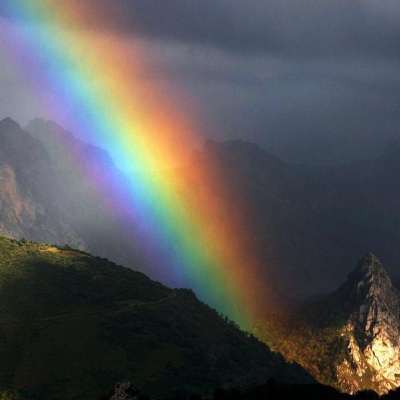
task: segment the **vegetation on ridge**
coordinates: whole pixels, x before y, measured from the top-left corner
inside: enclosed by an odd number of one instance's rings
[[[97,399],[121,379],[129,379],[139,388],[150,395],[164,396],[177,389],[202,394],[211,393],[215,387],[244,386],[264,382],[272,376],[280,381],[303,382],[314,380],[298,366],[286,363],[282,357],[270,351],[268,347],[224,319],[214,310],[197,300],[192,291],[185,289],[170,289],[133,270],[118,266],[108,261],[71,248],[0,238],[0,390],[15,388],[30,399]]]

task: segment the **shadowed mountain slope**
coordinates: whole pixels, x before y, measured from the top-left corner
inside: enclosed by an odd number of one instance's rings
[[[192,291],[184,289],[169,289],[142,274],[80,251],[36,243],[0,238],[0,391],[10,387],[18,388],[30,399],[97,399],[118,381],[127,378],[146,393],[153,395],[166,395],[178,390],[208,394],[217,386],[244,386],[264,382],[272,377],[280,381],[295,382],[312,382],[312,378],[299,366],[286,363],[282,357],[270,351],[267,346],[240,330],[232,323],[222,318],[217,312],[198,300]]]

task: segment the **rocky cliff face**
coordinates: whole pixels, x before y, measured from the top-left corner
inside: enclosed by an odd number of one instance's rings
[[[348,323],[344,328],[345,332],[342,334],[348,336],[348,359],[343,360],[341,364],[337,366],[337,377],[341,387],[352,392],[363,388],[363,380],[370,379],[374,389],[381,393],[400,386],[400,330],[399,307],[399,293],[393,286],[385,270],[377,258],[371,254],[367,254],[360,262],[356,269],[349,277],[348,283],[341,290],[350,292],[350,298],[354,305],[354,309],[351,314]]]
[[[0,222],[0,234],[7,236],[12,236],[15,234],[23,235],[24,228],[31,228],[33,225],[37,215],[41,213],[40,207],[37,207],[30,193],[25,193],[21,187],[17,183],[14,170],[7,163],[2,163],[0,166],[0,210],[2,218]]]
[[[47,153],[40,141],[33,138],[9,118],[0,121],[0,234],[15,238],[23,238],[50,243],[67,243],[81,249],[85,247],[84,240],[70,228],[67,216],[64,212],[57,198],[61,191],[62,185],[56,176]]]
[[[299,309],[294,313],[281,318],[276,316],[259,324],[256,328],[256,334],[271,346],[275,350],[279,350],[289,359],[298,361],[324,383],[329,383],[346,392],[353,393],[359,390],[371,389],[381,394],[400,386],[400,294],[393,286],[383,266],[373,254],[369,253],[364,256],[355,269],[349,276],[347,282],[335,292]]]

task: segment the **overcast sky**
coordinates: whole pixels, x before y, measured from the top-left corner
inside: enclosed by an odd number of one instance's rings
[[[374,156],[392,139],[400,138],[400,68],[400,2],[395,0],[126,0],[98,0],[109,11],[101,18],[94,19],[87,15],[87,29],[95,33],[113,35],[128,43],[139,41],[144,50],[150,54],[161,54],[151,69],[151,76],[146,79],[161,80],[191,95],[191,106],[198,115],[205,136],[219,139],[238,138],[258,142],[262,147],[288,161],[303,162],[337,162]],[[0,44],[0,117],[11,116],[24,124],[39,113],[29,92],[9,61]]]

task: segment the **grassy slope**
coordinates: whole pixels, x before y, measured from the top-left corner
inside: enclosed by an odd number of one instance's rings
[[[281,357],[271,353],[267,347],[239,330],[197,299],[190,290],[173,290],[151,280],[142,274],[85,253],[29,242],[20,242],[0,237],[0,388],[13,387],[24,390],[30,398],[45,399],[96,399],[109,390],[116,381],[126,378],[151,395],[163,395],[179,388],[208,394],[214,387],[226,384],[239,385],[267,380],[270,376],[287,381],[310,381],[308,375],[297,366],[286,364]]]

